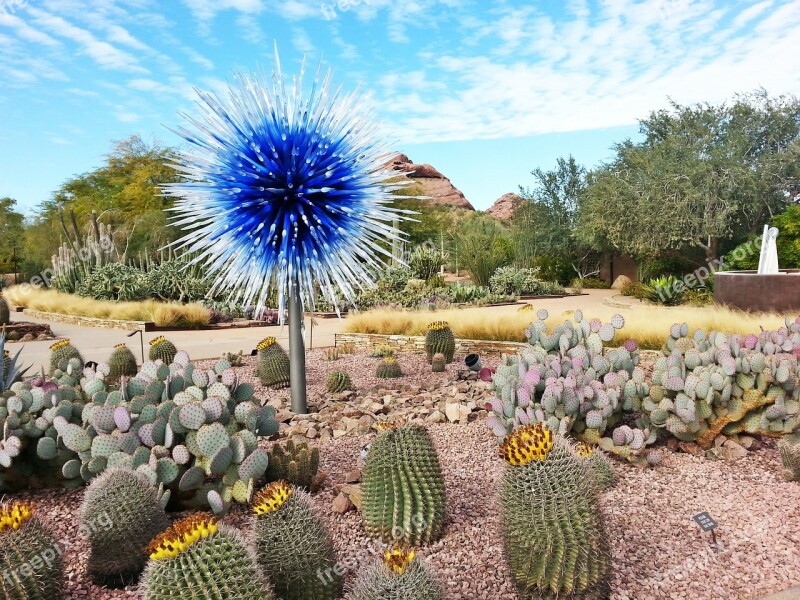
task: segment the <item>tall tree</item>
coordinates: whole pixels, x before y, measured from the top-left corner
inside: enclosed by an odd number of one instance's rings
[[[771,98],[762,91],[738,97],[729,105],[714,106],[707,104],[683,106],[673,102],[670,109],[654,112],[639,125],[644,141],[635,144],[629,140],[617,145],[615,160],[590,174],[580,231],[581,237],[590,245],[609,244],[638,258],[653,258],[666,250],[693,247],[701,249],[709,261],[718,257],[720,240],[756,230],[785,207],[800,190],[800,102],[794,97]]]
[[[0,273],[9,273],[14,272],[14,264],[15,256],[18,262],[24,242],[23,238],[24,232],[24,216],[16,210],[16,200],[9,197],[0,198]]]

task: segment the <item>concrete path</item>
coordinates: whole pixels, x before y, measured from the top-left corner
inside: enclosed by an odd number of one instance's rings
[[[778,593],[763,597],[761,600],[800,600],[800,586],[798,586]]]

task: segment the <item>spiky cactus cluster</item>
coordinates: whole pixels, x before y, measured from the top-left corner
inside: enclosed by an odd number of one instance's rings
[[[275,596],[258,569],[253,552],[238,531],[218,524],[213,516],[201,513],[189,516],[177,522],[153,540],[148,548],[149,558],[141,583],[145,600],[162,600],[179,598],[189,600],[231,600],[235,598],[254,600],[273,600]]]
[[[53,343],[50,347],[50,375],[54,377],[57,370],[66,371],[69,365],[70,359],[77,359],[82,367],[84,362],[78,350],[71,344],[69,339],[63,339]]]
[[[87,571],[95,583],[114,587],[127,585],[137,580],[147,561],[146,549],[151,541],[170,525],[161,498],[149,479],[141,473],[124,469],[111,469],[94,479],[86,490],[80,512],[81,525],[89,538],[90,552]]]
[[[783,437],[779,442],[778,446],[781,456],[783,468],[782,473],[783,477],[788,481],[800,481],[800,433],[793,433]]]
[[[28,502],[12,501],[0,504],[0,575],[0,600],[57,600],[61,598],[61,589],[63,577],[61,557],[63,550],[50,532],[34,517],[34,506]]]
[[[800,322],[787,319],[786,326],[778,330],[743,336],[697,330],[691,334],[687,324],[674,324],[662,352],[666,355],[657,360],[654,366],[649,394],[642,403],[642,423],[652,428],[666,431],[681,440],[696,441],[702,448],[710,448],[718,434],[732,435],[743,433],[777,436],[794,431],[800,423],[800,369],[797,358],[800,347]]]
[[[362,487],[363,491],[363,516],[366,529],[369,534],[386,542],[400,542],[414,546],[436,540],[442,532],[445,509],[445,490],[438,456],[427,431],[422,426],[390,424],[377,437],[370,447],[365,463]]]
[[[414,551],[403,548],[395,548],[386,551],[383,558],[372,562],[363,568],[357,577],[348,596],[352,600],[440,600],[442,596],[441,589],[432,570],[416,556]]]
[[[403,376],[402,370],[396,359],[392,357],[387,357],[380,362],[377,366],[375,376],[382,379],[393,378],[398,378]]]
[[[127,345],[121,343],[115,346],[108,360],[108,364],[110,368],[108,379],[109,383],[117,382],[121,376],[131,377],[136,375],[138,370],[136,358]]]
[[[9,306],[4,296],[0,293],[0,326],[6,325],[10,324],[10,311]]]
[[[314,480],[319,468],[319,451],[317,447],[310,448],[306,442],[296,443],[292,440],[288,440],[282,447],[279,443],[275,443],[269,453],[269,466],[266,474],[268,481],[275,481],[284,480],[296,486],[312,491]]]
[[[163,336],[159,336],[150,341],[149,360],[154,361],[159,360],[168,365],[172,363],[177,353],[175,345]]]
[[[342,589],[342,578],[336,573],[333,546],[323,522],[314,511],[308,494],[284,481],[278,481],[270,484],[254,497],[252,506],[255,517],[253,528],[258,563],[268,574],[278,596],[283,600],[332,600],[340,597]]]
[[[333,371],[328,376],[326,384],[326,389],[332,393],[337,393],[353,389],[352,383],[348,373],[345,371]]]
[[[452,363],[455,351],[455,340],[454,335],[447,322],[443,321],[436,321],[428,325],[428,329],[425,338],[425,349],[429,363],[435,354],[444,354],[447,363]]]
[[[445,355],[438,353],[433,355],[431,359],[431,368],[432,372],[445,372],[446,368],[447,361]]]
[[[121,467],[138,471],[155,485],[162,484],[172,492],[171,504],[175,507],[209,508],[222,515],[233,501],[246,503],[268,466],[268,452],[258,448],[258,436],[270,436],[278,431],[274,408],[255,402],[253,386],[239,381],[229,362],[221,359],[212,370],[197,369],[185,352],[178,352],[172,365],[145,362],[136,376],[125,381],[122,390],[105,385],[111,368],[105,363],[94,369],[74,370],[62,377],[81,377],[74,387],[47,382],[14,383],[12,397],[0,397],[0,423],[6,431],[6,439],[0,443],[0,491],[27,488],[32,477],[40,483],[79,487],[108,468]]]
[[[586,470],[567,440],[555,435],[541,423],[519,428],[507,436],[501,447],[501,455],[507,464],[503,473],[500,496],[501,502],[504,547],[511,572],[520,597],[533,600],[565,598],[601,600],[607,598],[609,590],[610,553],[593,479],[586,476]]]
[[[275,389],[281,389],[289,386],[290,382],[290,363],[288,354],[285,351],[277,342],[276,338],[272,337],[268,337],[260,341],[257,346],[258,356],[258,364],[256,373],[263,385]]]
[[[611,341],[624,325],[624,319],[616,314],[607,325],[596,319],[586,320],[579,310],[574,313],[574,321],[567,321],[548,334],[546,321],[549,315],[543,308],[536,313],[538,318],[525,332],[530,344],[517,357],[510,357],[496,369],[492,384],[497,397],[491,401],[491,410],[487,423],[500,441],[516,427],[538,422],[546,423],[551,430],[566,434],[571,432],[591,445],[604,441],[603,449],[632,460],[644,460],[642,454],[644,446],[655,441],[655,433],[646,429],[639,431],[636,438],[643,437],[642,445],[613,445],[602,436],[619,422],[623,413],[640,410],[642,399],[648,392],[644,371],[637,367],[639,360],[638,347],[634,342],[604,352],[604,343]]]

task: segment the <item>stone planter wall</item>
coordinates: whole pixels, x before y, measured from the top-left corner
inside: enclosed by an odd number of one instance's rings
[[[389,346],[395,348],[399,351],[425,353],[424,336],[414,336],[392,335],[350,333],[337,334],[335,336],[335,345],[339,346],[344,343],[353,343],[357,349],[373,349],[383,346]],[[522,343],[495,341],[456,339],[456,351],[465,354],[473,353],[482,354],[515,354],[527,344]]]
[[[41,311],[30,309],[25,309],[21,312],[27,316],[38,319],[75,325],[91,327],[97,327],[110,329],[151,331],[154,326],[152,322],[131,321],[123,320],[103,319],[70,315]]]

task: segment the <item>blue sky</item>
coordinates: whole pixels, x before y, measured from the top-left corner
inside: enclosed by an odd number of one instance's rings
[[[414,161],[432,163],[453,181],[476,207],[486,209],[501,194],[531,183],[530,170],[551,167],[558,156],[571,153],[588,166],[609,158],[611,144],[637,134],[636,120],[667,104],[668,96],[681,103],[724,101],[736,93],[763,87],[773,94],[800,92],[800,1],[643,0],[562,1],[389,0],[0,0],[0,196],[12,196],[29,212],[69,177],[100,165],[113,140],[135,134],[177,145],[179,141],[166,127],[180,124],[179,112],[192,111],[195,88],[222,91],[235,69],[271,68],[274,43],[278,46],[285,73],[296,73],[304,56],[314,66],[322,59],[346,88],[358,86],[371,97],[385,130]]]

